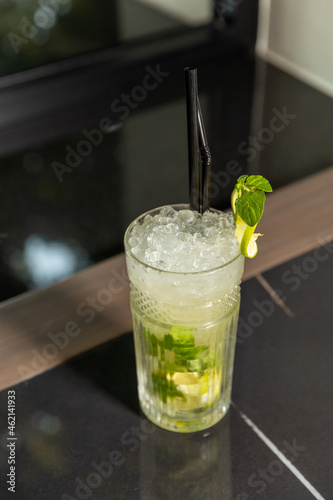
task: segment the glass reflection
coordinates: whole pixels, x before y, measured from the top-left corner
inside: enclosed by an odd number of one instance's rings
[[[231,473],[230,441],[229,428],[229,414],[227,414],[220,423],[209,429],[198,433],[182,434],[165,431],[156,427],[156,431],[148,436],[147,440],[142,442],[140,448],[140,473],[141,495],[142,500],[172,500],[176,498],[190,498],[194,500],[208,499],[213,500],[231,500],[233,496]]]

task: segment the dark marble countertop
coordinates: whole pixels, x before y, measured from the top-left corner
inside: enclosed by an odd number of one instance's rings
[[[222,421],[206,431],[183,435],[162,430],[147,421],[139,409],[136,388],[135,361],[132,334],[127,334],[28,381],[0,393],[1,424],[0,433],[1,498],[16,498],[20,500],[126,499],[239,500],[256,499],[282,500],[333,499],[332,465],[333,458],[332,418],[333,412],[332,393],[333,371],[331,360],[332,345],[331,318],[332,312],[330,287],[333,276],[332,243],[264,273],[263,278],[284,301],[282,309],[256,278],[243,282],[233,388],[232,407]],[[15,391],[16,411],[15,447],[16,459],[16,495],[6,494],[4,482],[9,467],[7,460],[9,454],[6,410],[8,391]]]

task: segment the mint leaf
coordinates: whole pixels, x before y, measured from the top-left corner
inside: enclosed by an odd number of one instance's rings
[[[179,347],[175,347],[174,350],[175,354],[180,357],[187,360],[193,360],[200,357],[199,355],[203,352],[207,350],[209,346],[198,346],[196,347],[186,348]]]
[[[189,372],[198,372],[200,376],[204,375],[205,371],[208,367],[208,359],[203,359],[197,358],[199,359],[189,360],[187,363],[187,368]]]
[[[186,398],[183,392],[177,389],[176,385],[173,381],[166,378],[166,374],[162,373],[161,374],[157,373],[152,373],[152,379],[154,392],[158,394],[163,403],[167,403],[168,398],[172,400],[178,397],[182,398],[186,403]]]
[[[172,373],[192,373],[197,372],[200,377],[204,375],[209,365],[209,345],[203,345],[195,346],[195,339],[192,328],[183,326],[172,326],[169,333],[164,336],[163,340],[159,340],[147,327],[143,326],[143,332],[145,340],[146,348],[150,355],[159,358],[159,366],[163,371],[152,373],[152,379],[154,391],[164,403],[177,397],[183,399],[186,403],[186,397],[184,393],[178,389],[178,386],[169,378]],[[173,354],[167,354],[168,352]]]
[[[152,356],[157,356],[158,354],[158,341],[155,335],[153,334],[151,334],[150,339],[150,347]]]
[[[259,221],[263,213],[265,199],[266,197],[264,192],[257,189],[253,191],[247,191],[243,190],[240,197],[235,200],[236,214],[240,216],[243,221],[249,226],[255,226]]]
[[[234,210],[234,218],[236,223],[238,215],[248,226],[253,227],[258,223],[263,213],[265,198],[265,192],[272,192],[272,188],[268,180],[260,175],[243,175],[238,178],[231,199],[231,203]]]
[[[165,348],[169,350],[172,350],[173,348],[173,339],[172,335],[168,334],[164,336],[164,338],[163,343]]]
[[[164,344],[165,348],[171,350],[175,347],[193,347],[195,344],[194,336],[190,327],[178,326],[172,326],[170,333],[164,336]]]
[[[245,183],[246,187],[254,187],[261,190],[262,191],[268,192],[272,192],[273,190],[268,180],[263,177],[264,176],[258,175],[253,175],[249,176],[241,176],[238,181],[243,182],[239,180],[243,177],[247,177],[244,183]]]
[[[159,342],[154,334],[151,333],[148,327],[143,327],[143,331],[145,340],[146,348],[148,353],[153,356],[157,356],[158,354],[158,346]]]
[[[243,184],[245,183],[247,178],[248,178],[248,175],[242,175],[238,178],[237,183],[237,184],[240,183],[238,184]]]
[[[175,335],[171,333],[170,334],[166,334],[164,337],[163,344],[165,348],[169,350],[173,350],[178,347],[179,348],[189,348],[194,347],[195,342],[194,341],[194,336],[191,334],[185,334],[183,339],[178,335],[179,334]]]
[[[172,363],[167,363],[166,366],[170,373],[185,373],[189,371],[188,366],[188,362],[187,360],[177,356],[174,356],[174,359]]]

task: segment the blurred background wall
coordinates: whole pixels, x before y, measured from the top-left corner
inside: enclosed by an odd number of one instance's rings
[[[269,62],[329,95],[333,97],[333,32],[332,28],[333,14],[333,0],[260,0],[259,9],[259,25],[256,49],[258,54]]]

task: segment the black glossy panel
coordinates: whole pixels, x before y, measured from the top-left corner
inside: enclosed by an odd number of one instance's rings
[[[57,94],[54,80],[41,85],[33,100],[28,98],[27,89],[12,91],[11,99],[5,103],[3,116],[12,117],[22,112],[22,106],[30,106],[31,124],[23,123],[18,131],[7,126],[0,142],[0,148],[16,141],[16,153],[1,159],[0,178],[0,274],[3,284],[0,291],[0,301],[15,295],[27,289],[44,286],[69,276],[81,269],[124,250],[122,240],[127,225],[136,217],[145,211],[164,204],[186,202],[188,198],[187,144],[184,73],[187,57],[183,56],[176,69],[173,63],[143,64],[130,74],[122,72],[114,78],[110,75],[87,73],[79,86],[67,79],[63,83],[62,92]],[[242,137],[248,133],[252,92],[253,60],[245,53],[239,53],[235,59],[229,55],[199,62],[201,104],[215,162],[213,168],[215,175],[232,159],[239,171],[216,180],[211,204],[216,208],[228,206],[234,179],[246,169],[246,156],[237,153],[237,147]],[[41,120],[34,116],[36,105],[40,99],[52,105],[52,111]],[[29,148],[19,152],[21,139],[28,140]],[[230,124],[237,114],[237,127],[231,131]],[[142,84],[147,76],[150,90],[145,90]],[[65,106],[63,113],[55,111]]]
[[[264,274],[265,278],[284,300],[294,317],[290,317],[274,304],[266,292],[257,283],[255,294],[252,296],[253,282],[244,285],[241,313],[244,323],[238,335],[244,335],[237,347],[233,397],[235,402],[242,410],[276,445],[280,450],[284,448],[283,441],[294,442],[301,447],[295,459],[295,465],[325,498],[332,498],[333,487],[332,472],[333,450],[332,422],[333,410],[332,390],[333,382],[333,369],[331,354],[333,349],[332,320],[333,243],[295,259]]]

